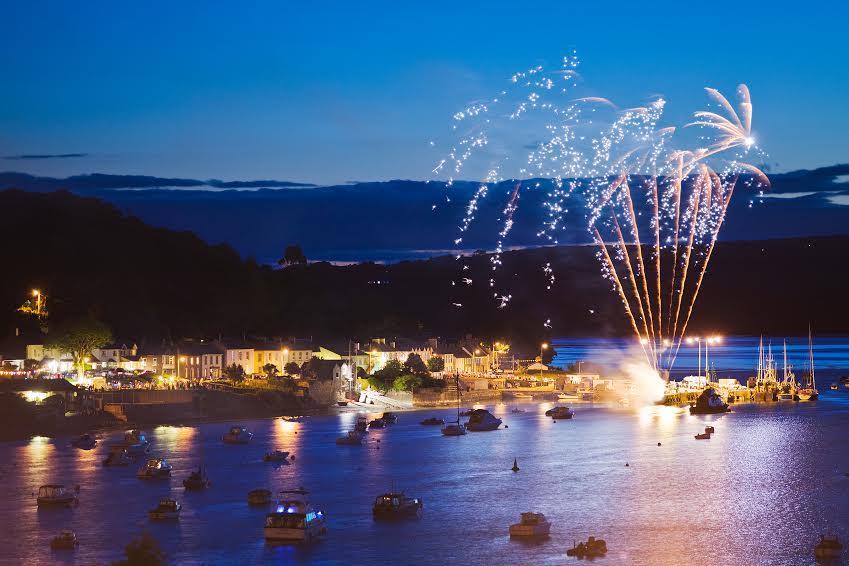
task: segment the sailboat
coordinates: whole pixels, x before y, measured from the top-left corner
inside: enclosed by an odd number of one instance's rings
[[[466,427],[460,421],[460,398],[459,375],[455,373],[455,379],[457,394],[457,421],[446,424],[441,430],[442,434],[446,436],[460,436],[466,434]]]
[[[797,397],[799,401],[810,401],[818,399],[818,392],[816,388],[814,362],[811,330],[809,325],[809,373],[807,382],[805,387],[798,390],[797,393]]]
[[[788,364],[786,340],[785,339],[783,351],[784,362],[783,377],[778,395],[778,401],[792,401],[795,395],[795,391],[797,386],[795,376],[792,372],[792,366]]]

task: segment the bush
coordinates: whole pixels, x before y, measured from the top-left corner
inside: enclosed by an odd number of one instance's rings
[[[435,356],[428,359],[427,366],[430,372],[440,372],[444,371],[445,367],[445,362],[443,357]]]
[[[396,378],[393,382],[392,389],[396,391],[413,391],[416,389],[421,388],[424,380],[418,376],[409,374],[405,374]]]

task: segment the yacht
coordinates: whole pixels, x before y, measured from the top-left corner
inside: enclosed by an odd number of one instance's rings
[[[797,390],[797,401],[813,401],[818,399],[818,391],[816,387],[812,341],[811,331],[809,327],[809,372],[807,382],[804,387]]]
[[[148,453],[150,449],[150,442],[148,441],[144,432],[137,430],[132,430],[125,434],[124,441],[126,444],[127,453],[132,456]]]
[[[501,420],[494,416],[488,411],[484,409],[475,409],[471,414],[466,424],[467,430],[476,432],[479,431],[490,431],[498,429],[502,422]]]
[[[459,375],[455,373],[455,377],[457,396],[457,417],[456,421],[447,424],[440,429],[443,436],[461,436],[466,434],[466,428],[460,421],[460,417],[463,413],[460,412],[461,396],[459,382]]]
[[[97,445],[97,441],[94,437],[89,434],[83,434],[83,435],[75,439],[71,442],[72,446],[80,449],[87,450],[93,449]]]
[[[357,430],[353,430],[348,432],[344,435],[336,438],[336,445],[349,445],[362,446],[362,433]]]
[[[272,493],[270,490],[262,488],[252,490],[248,493],[247,500],[248,504],[253,505],[266,505],[271,502],[272,498]]]
[[[113,446],[111,451],[103,461],[103,466],[128,466],[132,461],[125,447],[123,446]]]
[[[191,491],[200,491],[210,487],[211,483],[203,470],[202,466],[199,466],[198,470],[192,472],[189,477],[183,480],[183,485],[186,490]]]
[[[79,542],[74,532],[70,530],[64,530],[51,540],[50,547],[54,550],[75,550],[79,544]]]
[[[167,463],[165,459],[160,459],[154,458],[148,460],[144,466],[139,469],[137,476],[140,479],[164,479],[170,477],[172,468],[170,464]]]
[[[326,523],[323,513],[312,506],[307,499],[307,492],[301,489],[280,492],[280,498],[275,511],[266,516],[264,534],[266,541],[293,542],[308,542],[326,534]]]
[[[390,412],[384,412],[381,418],[386,424],[396,424],[398,421],[398,417],[396,413]]]
[[[152,520],[173,520],[178,519],[182,506],[176,500],[168,498],[161,498],[157,507],[148,512],[149,518]]]
[[[265,462],[286,462],[289,455],[288,451],[275,450],[266,453],[263,458]]]
[[[248,444],[254,435],[244,427],[238,426],[233,426],[227,433],[222,436],[222,442],[230,444]]]
[[[62,506],[68,507],[78,504],[78,497],[73,493],[67,490],[63,485],[55,484],[44,485],[39,487],[37,498],[37,506],[41,507]]]
[[[777,401],[793,401],[795,397],[795,391],[797,387],[795,375],[792,371],[792,366],[788,363],[786,341],[785,339],[783,348],[784,364],[783,377],[777,393]]]
[[[569,407],[557,406],[545,412],[545,415],[557,420],[566,419],[570,419],[574,416],[574,412],[570,411]]]
[[[423,506],[423,501],[419,498],[412,498],[408,497],[402,492],[391,492],[377,496],[373,506],[373,517],[376,519],[397,519],[411,517],[421,517]]]
[[[509,533],[511,537],[547,537],[550,532],[550,523],[542,513],[528,512],[523,512],[521,516],[520,522],[509,526]]]

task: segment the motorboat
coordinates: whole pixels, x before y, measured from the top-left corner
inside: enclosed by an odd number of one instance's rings
[[[170,464],[167,463],[165,459],[160,459],[154,458],[148,460],[145,465],[140,468],[137,474],[138,479],[164,479],[170,477],[172,468]]]
[[[577,395],[572,394],[568,394],[562,392],[557,394],[557,399],[561,401],[577,401],[581,400],[581,397]]]
[[[266,505],[272,501],[272,493],[269,489],[259,488],[250,491],[247,496],[247,502],[251,505]]]
[[[122,446],[113,446],[111,451],[103,461],[103,466],[127,466],[132,462],[132,458],[129,456],[126,448]]]
[[[695,435],[695,439],[699,440],[704,439],[709,439],[711,438],[711,434],[706,432],[704,433],[700,433]]]
[[[525,410],[517,407],[515,407],[511,409],[511,413],[515,414],[519,414],[527,412]]]
[[[349,445],[362,446],[362,433],[357,430],[353,430],[348,432],[344,435],[336,438],[336,445]]]
[[[550,532],[550,523],[542,513],[530,512],[521,513],[520,522],[509,526],[509,533],[511,537],[547,537]]]
[[[475,409],[469,417],[469,421],[465,423],[467,430],[476,432],[479,431],[490,431],[498,429],[502,422],[502,420],[494,416],[488,411],[484,409]]]
[[[97,444],[97,440],[89,434],[83,434],[83,435],[73,440],[71,443],[72,446],[80,449],[87,450],[93,449]]]
[[[465,425],[459,422],[453,422],[445,425],[441,430],[442,435],[449,436],[460,436],[465,435],[467,431]]]
[[[838,390],[839,388],[838,384],[837,383],[833,383],[830,385],[830,389],[834,391]]]
[[[308,492],[302,489],[281,492],[275,511],[266,515],[264,534],[266,541],[289,542],[309,542],[326,534],[326,522],[323,513],[312,506],[307,499]]]
[[[42,507],[70,507],[75,505],[79,502],[76,494],[69,491],[62,485],[58,484],[47,484],[39,487],[37,497],[37,506]]]
[[[725,413],[730,411],[729,405],[723,401],[721,397],[712,387],[708,387],[700,394],[695,403],[690,406],[690,414],[712,414]]]
[[[398,421],[398,417],[396,413],[390,412],[384,412],[381,418],[386,424],[396,424]]]
[[[445,423],[444,419],[435,417],[431,417],[421,421],[420,424],[427,426],[442,425]]]
[[[265,462],[286,462],[289,455],[288,451],[275,450],[266,453],[263,458]]]
[[[192,472],[189,477],[183,480],[183,486],[188,491],[200,491],[210,487],[211,483],[201,467],[197,470]]]
[[[474,410],[472,409],[466,409],[468,410],[463,410],[459,412],[459,416],[467,417],[471,415]]]
[[[348,401],[337,401],[337,406],[341,407],[345,407],[348,405]]]
[[[64,530],[51,540],[50,547],[54,550],[74,550],[79,546],[79,542],[73,530]]]
[[[590,559],[603,556],[607,553],[607,546],[605,541],[601,539],[596,539],[592,536],[590,536],[586,543],[583,542],[576,544],[570,549],[566,551],[567,556],[574,556],[580,559],[585,558],[590,558]]]
[[[708,425],[707,427],[706,425],[704,432],[707,434],[712,434],[715,432],[715,428],[712,426]]]
[[[814,553],[817,560],[828,561],[839,559],[842,552],[842,548],[843,546],[836,535],[821,535],[820,541],[815,546]]]
[[[408,497],[402,492],[391,492],[377,496],[373,506],[373,517],[376,519],[397,519],[413,517],[421,517],[423,507],[423,503],[421,499]]]
[[[533,396],[530,394],[522,392],[514,392],[510,394],[512,395],[511,396],[516,399],[527,400],[532,400]]]
[[[591,402],[595,400],[596,395],[594,390],[590,389],[583,390],[579,390],[578,393],[582,401],[587,401]]]
[[[387,424],[382,418],[378,418],[371,421],[368,425],[369,429],[381,429],[385,428]]]
[[[368,430],[368,425],[369,425],[367,417],[364,415],[358,415],[355,425],[355,431],[362,433],[366,433]]]
[[[244,427],[240,426],[232,426],[229,431],[222,436],[222,442],[230,444],[248,444],[254,435]]]
[[[574,412],[569,409],[569,407],[561,406],[557,406],[551,409],[550,409],[545,412],[545,416],[548,416],[554,419],[570,419],[574,416]]]
[[[777,401],[792,401],[795,399],[795,395],[793,391],[786,391],[782,390],[777,393]]]
[[[155,508],[148,512],[149,518],[152,520],[174,520],[178,519],[182,507],[180,503],[173,499],[169,498],[161,498],[156,508]]]
[[[147,439],[145,433],[139,430],[131,430],[125,434],[124,440],[127,453],[132,456],[148,453],[150,449],[150,443]]]

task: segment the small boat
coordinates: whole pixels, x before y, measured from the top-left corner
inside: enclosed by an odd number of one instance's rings
[[[288,451],[275,450],[266,453],[263,458],[265,462],[286,462],[289,455]]]
[[[512,397],[516,399],[532,400],[533,396],[530,394],[522,392],[513,392],[515,393],[511,393]]]
[[[47,484],[39,487],[37,498],[37,506],[42,507],[57,507],[61,506],[68,507],[74,506],[78,503],[78,499],[75,494],[67,490],[63,485],[55,484]]]
[[[695,439],[700,439],[698,440],[705,439],[709,439],[711,438],[711,434],[706,432],[704,433],[696,434],[695,437]]]
[[[147,439],[145,433],[139,430],[131,430],[124,436],[125,447],[129,455],[133,456],[147,453],[150,449],[150,443]]]
[[[712,387],[708,387],[698,396],[696,403],[690,406],[690,414],[714,414],[725,413],[730,411],[728,404],[723,401],[721,397]]]
[[[567,407],[561,406],[557,406],[545,412],[545,416],[553,417],[551,418],[556,419],[570,419],[574,416],[574,412],[573,412]]]
[[[380,418],[372,420],[369,424],[369,429],[381,429],[385,428],[387,423],[381,418]]]
[[[154,458],[148,460],[144,466],[139,469],[137,476],[140,479],[164,479],[170,477],[172,468],[170,464],[167,463],[165,459],[160,459]]]
[[[381,418],[386,424],[396,424],[398,421],[398,417],[395,413],[391,412],[384,412]]]
[[[420,422],[421,425],[429,426],[438,425],[444,425],[444,419],[435,417],[431,417],[426,419],[425,419]]]
[[[581,397],[577,395],[564,393],[563,394],[562,392],[557,395],[557,399],[561,401],[577,401],[581,400]]]
[[[341,407],[345,407],[348,405],[348,401],[337,401],[337,406]]]
[[[71,443],[72,446],[80,449],[87,450],[93,449],[97,444],[97,440],[89,434],[83,434],[83,435],[73,440]]]
[[[373,506],[373,517],[376,519],[397,519],[413,517],[421,517],[423,506],[423,501],[419,498],[412,498],[408,497],[402,492],[391,492],[377,496]]]
[[[344,435],[336,438],[336,445],[349,445],[362,446],[362,433],[356,430],[351,430],[353,431],[349,431]]]
[[[821,539],[815,546],[814,552],[815,556],[818,560],[834,560],[840,558],[843,546],[836,535],[821,535]]]
[[[75,550],[79,544],[79,542],[74,532],[70,530],[64,530],[51,540],[50,547],[55,550]]]
[[[103,461],[103,466],[128,466],[132,461],[126,449],[122,446],[113,446],[113,449]]]
[[[477,409],[471,412],[468,423],[465,423],[467,430],[475,432],[480,431],[490,431],[498,429],[503,422],[488,411],[484,409]]]
[[[462,423],[457,422],[446,424],[441,430],[442,435],[449,436],[461,436],[466,434],[466,427]]]
[[[186,490],[193,491],[199,491],[210,487],[211,483],[201,467],[197,470],[192,472],[189,477],[183,480],[183,485]]]
[[[795,394],[791,391],[780,391],[777,395],[777,401],[793,401],[795,398]]]
[[[324,514],[315,508],[307,500],[307,492],[302,489],[281,492],[276,511],[266,515],[264,534],[266,541],[289,542],[309,542],[325,534],[327,530]]]
[[[550,523],[542,513],[528,512],[523,512],[521,516],[520,522],[509,526],[509,535],[512,537],[548,537],[550,530]]]
[[[833,383],[830,385],[830,389],[834,391],[838,390],[839,388],[838,384],[837,383]]]
[[[272,493],[269,489],[260,488],[259,489],[255,489],[249,492],[247,496],[247,500],[248,504],[253,505],[265,505],[271,502],[272,498]]]
[[[590,536],[586,543],[581,542],[566,551],[567,556],[574,556],[581,559],[584,558],[590,558],[590,559],[603,556],[606,554],[607,550],[606,542],[601,539],[596,539],[592,536]]]
[[[715,433],[715,428],[712,426],[709,425],[705,427],[705,433],[707,434],[711,434]]]
[[[368,430],[368,418],[364,415],[358,415],[355,425],[355,430],[362,433],[366,433]]]
[[[182,506],[176,500],[169,498],[161,498],[157,507],[148,512],[149,518],[152,520],[173,520],[178,519]]]
[[[523,409],[516,407],[515,407],[511,409],[511,413],[518,414],[524,413],[527,412]]]
[[[244,427],[238,426],[233,426],[227,433],[222,436],[222,442],[230,444],[248,444],[254,435]]]

